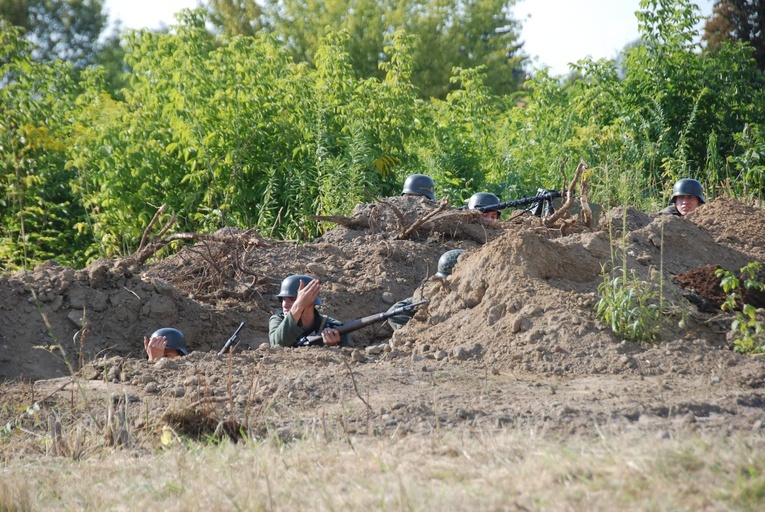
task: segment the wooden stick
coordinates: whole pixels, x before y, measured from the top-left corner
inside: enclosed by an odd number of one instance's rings
[[[161,205],[144,231],[138,248],[136,252],[140,251],[145,247],[148,236],[153,226],[158,220],[161,215],[167,210],[167,203]]]
[[[543,220],[543,224],[547,227],[551,226],[559,219],[565,215],[574,203],[576,198],[574,192],[577,181],[579,181],[583,173],[588,167],[584,161],[580,161],[578,165],[574,176],[565,194],[565,201],[561,208],[558,210],[551,216]]]
[[[430,212],[426,215],[419,219],[415,222],[398,237],[398,239],[405,239],[409,237],[414,231],[434,217],[445,210],[449,207],[448,200],[445,198],[441,200],[438,208]]]

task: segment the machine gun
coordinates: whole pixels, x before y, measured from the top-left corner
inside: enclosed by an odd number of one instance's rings
[[[556,198],[562,197],[562,191],[546,191],[543,189],[539,189],[536,195],[516,200],[489,205],[477,206],[472,210],[478,211],[482,213],[494,211],[498,211],[503,209],[531,205],[529,212],[536,216],[550,216],[554,211],[552,205],[552,201]],[[465,205],[457,210],[463,210],[468,209]]]
[[[236,339],[240,331],[244,326],[246,322],[241,322],[238,327],[233,334],[227,341],[223,347],[218,353],[217,355],[222,355],[226,352]]]
[[[388,311],[375,314],[351,321],[332,328],[338,331],[341,335],[355,331],[372,324],[384,321],[394,316],[410,311],[428,300],[422,300],[417,302]],[[323,345],[322,335],[311,335],[300,338],[293,346],[297,347],[319,345]]]

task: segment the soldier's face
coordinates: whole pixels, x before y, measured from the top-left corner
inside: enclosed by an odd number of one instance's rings
[[[497,211],[489,211],[491,212],[486,212],[482,214],[482,217],[486,220],[493,221],[498,220],[499,216],[499,212]]]
[[[295,301],[296,297],[284,297],[282,300],[282,309],[285,316],[290,310]]]
[[[700,205],[700,201],[698,197],[694,195],[680,195],[675,198],[675,205],[679,213],[684,216],[693,211]]]
[[[172,359],[173,358],[179,357],[182,355],[180,351],[176,349],[170,348],[165,348],[164,351],[163,357]]]

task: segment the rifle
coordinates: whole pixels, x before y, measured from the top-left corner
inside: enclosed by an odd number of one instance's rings
[[[233,334],[227,341],[221,350],[219,351],[217,355],[223,355],[236,339],[238,335],[238,334],[245,324],[245,322],[241,322],[238,327]]]
[[[496,204],[475,207],[473,210],[478,211],[482,213],[501,210],[508,208],[513,208],[521,206],[532,205],[529,210],[535,215],[540,217],[544,211],[546,216],[552,213],[552,200],[563,196],[561,191],[546,191],[539,189],[536,195],[512,201],[504,202]],[[466,205],[457,209],[462,210],[468,209]]]
[[[388,311],[375,314],[351,321],[332,328],[338,331],[341,335],[355,331],[375,323],[384,321],[392,317],[409,311],[428,301],[422,300],[417,302]],[[310,335],[302,337],[292,347],[312,346],[317,345],[323,345],[322,335]]]

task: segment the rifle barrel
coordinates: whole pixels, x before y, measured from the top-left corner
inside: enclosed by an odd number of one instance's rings
[[[245,323],[246,322],[241,322],[238,327],[232,335],[227,341],[217,355],[223,355],[230,346],[236,339],[240,330],[244,327]]]
[[[382,321],[410,310],[428,301],[422,300],[411,304],[397,308],[391,311],[381,312],[348,322],[342,324],[333,328],[341,335],[355,331],[378,322]],[[321,334],[307,336],[298,341],[296,346],[309,345],[318,344],[322,339]]]

